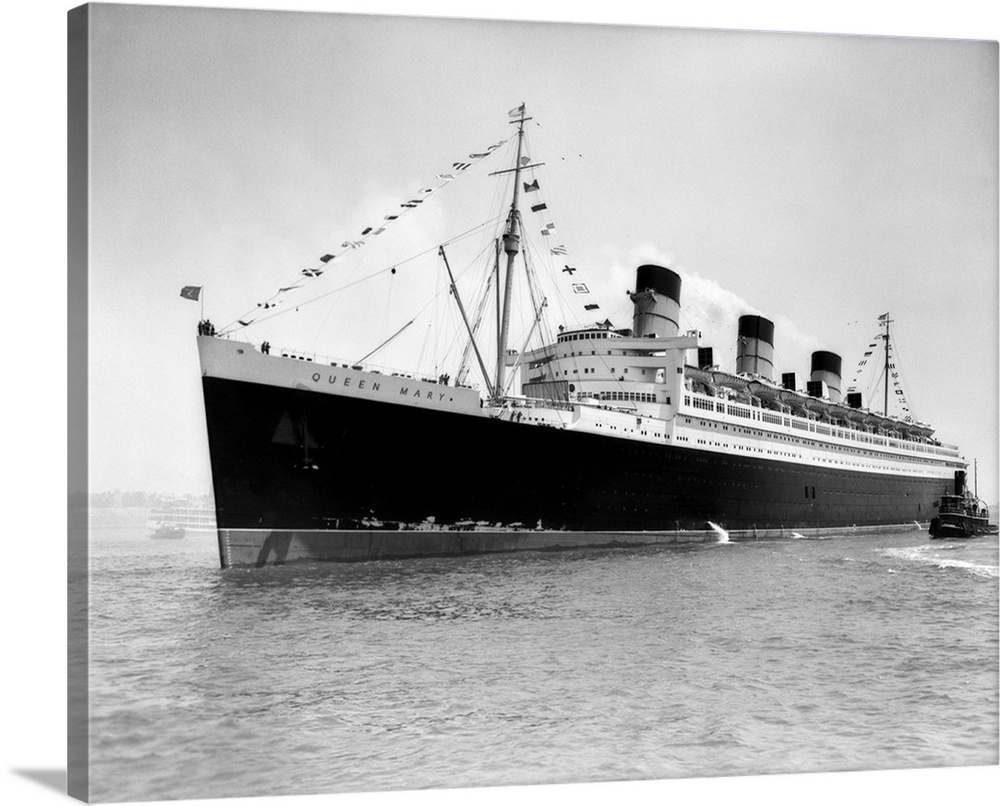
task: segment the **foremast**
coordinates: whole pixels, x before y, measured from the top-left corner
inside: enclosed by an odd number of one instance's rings
[[[510,123],[518,125],[517,146],[514,168],[496,172],[490,175],[514,173],[514,183],[511,206],[507,219],[503,239],[503,248],[506,255],[506,271],[503,285],[502,306],[497,349],[495,379],[493,386],[492,404],[499,405],[502,401],[504,390],[507,346],[509,337],[510,312],[515,260],[520,250],[520,234],[519,230],[520,214],[518,206],[520,193],[522,171],[527,168],[535,168],[543,163],[522,164],[524,143],[524,123],[532,118],[526,116],[525,103],[510,112],[512,118]]]

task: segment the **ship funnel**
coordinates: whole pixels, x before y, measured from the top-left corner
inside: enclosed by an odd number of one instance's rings
[[[754,374],[771,380],[773,375],[773,349],[774,326],[772,322],[763,317],[755,315],[744,315],[738,319],[738,343],[736,365],[736,372]]]
[[[672,337],[677,335],[679,331],[680,295],[681,281],[680,276],[668,268],[650,264],[638,266],[636,274],[636,292],[629,295],[634,305],[633,335],[637,337]]]
[[[828,400],[838,404],[841,400],[841,382],[842,360],[840,356],[828,351],[817,351],[812,353],[811,362],[811,370],[810,381],[821,382],[826,386]]]

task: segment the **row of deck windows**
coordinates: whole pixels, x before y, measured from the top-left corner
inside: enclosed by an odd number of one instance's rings
[[[612,392],[601,392],[598,399],[605,401],[621,401],[644,402],[656,403],[656,399],[654,394],[650,393],[622,392],[614,391]],[[668,406],[670,402],[669,396],[665,401]]]
[[[720,413],[733,415],[749,419],[756,419],[776,425],[782,425],[804,431],[813,431],[820,434],[868,444],[902,448],[935,455],[948,457],[956,455],[951,451],[943,450],[911,437],[892,437],[855,429],[844,425],[824,425],[815,420],[784,416],[763,410],[754,410],[741,406],[716,402],[714,406],[714,410]],[[713,401],[685,395],[684,400],[685,404],[700,409],[709,411],[713,410]]]
[[[732,430],[734,434],[745,434],[755,437],[762,437],[802,445],[808,448],[868,456],[874,458],[873,453],[862,449],[815,441],[808,439],[800,439],[765,431],[734,426]],[[882,461],[893,461],[914,464],[926,464],[921,458],[902,455],[891,454],[881,457]],[[815,457],[824,462],[861,467],[872,467],[867,462],[852,462],[840,457],[833,458]],[[694,424],[709,428],[719,428],[719,424],[699,419]],[[890,463],[874,466],[886,470],[896,469]],[[730,444],[710,443],[706,440],[697,440],[701,444],[713,444],[728,448]],[[745,447],[738,445],[733,446],[740,450],[761,450],[763,449]],[[777,450],[774,453],[802,458],[802,454],[783,454]],[[684,417],[684,423],[692,424],[692,418]],[[722,429],[728,431],[729,427],[723,424]]]
[[[560,335],[557,342],[563,342],[590,339],[605,339],[609,338],[609,333],[602,331],[598,332],[589,332]]]

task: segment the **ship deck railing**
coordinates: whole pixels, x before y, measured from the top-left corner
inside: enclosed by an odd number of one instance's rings
[[[548,408],[557,409],[565,411],[574,411],[574,406],[573,402],[551,399],[508,396],[504,399],[506,404],[516,408]]]
[[[932,440],[900,439],[849,426],[825,423],[815,416],[803,417],[787,412],[764,408],[758,401],[738,402],[737,396],[707,396],[685,388],[683,392],[684,407],[696,415],[704,412],[763,423],[774,426],[839,438],[871,446],[893,448],[955,459],[959,457],[957,446],[945,444]],[[305,351],[283,348],[272,354],[282,358],[362,371],[461,388],[479,389],[476,384],[457,384],[453,378],[429,377],[387,366],[345,361],[338,358]],[[573,411],[574,402],[557,400],[519,397],[507,397],[509,405],[536,408],[555,408],[567,411]],[[590,404],[603,408],[616,409],[603,402]],[[587,401],[576,401],[586,406]]]
[[[735,421],[738,426],[741,419],[782,428],[846,440],[867,446],[892,448],[954,459],[959,457],[958,447],[924,440],[896,438],[857,428],[825,422],[817,418],[800,416],[787,412],[776,411],[757,405],[735,402],[730,398],[709,396],[685,389],[683,395],[684,408],[692,415],[703,416],[701,412],[711,412],[713,416],[721,415],[725,418],[739,418]]]

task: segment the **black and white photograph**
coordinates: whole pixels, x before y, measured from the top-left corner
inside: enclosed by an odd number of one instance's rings
[[[53,508],[68,477],[66,525],[45,540],[65,559],[61,688],[37,695],[65,701],[53,767],[9,752],[12,787],[108,804],[208,799],[261,803],[367,796],[387,802],[628,800],[881,800],[996,785],[1000,761],[998,115],[998,42],[990,24],[958,30],[886,16],[876,29],[789,21],[575,12],[389,8],[95,3],[62,9],[65,101],[66,274],[32,245],[42,287],[64,279],[66,396],[51,416],[68,427],[54,436],[28,405],[14,420],[43,495],[25,509]],[[60,474],[36,464],[49,449],[66,453]],[[16,370],[37,391],[40,354]]]

